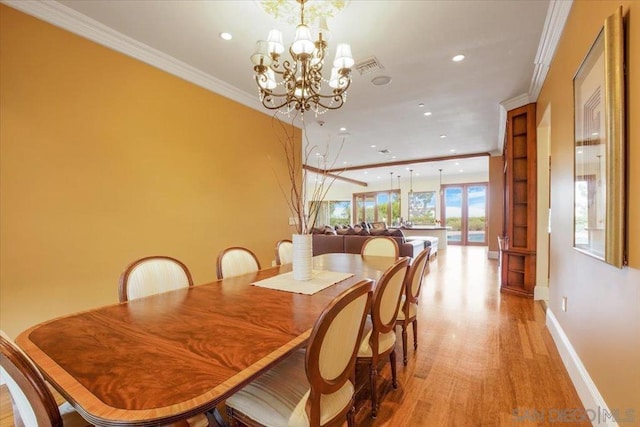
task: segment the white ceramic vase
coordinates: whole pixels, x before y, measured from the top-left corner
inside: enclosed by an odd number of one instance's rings
[[[312,234],[293,234],[292,238],[293,244],[293,257],[292,261],[293,265],[293,274],[294,280],[310,280],[312,276],[313,259],[312,258]]]

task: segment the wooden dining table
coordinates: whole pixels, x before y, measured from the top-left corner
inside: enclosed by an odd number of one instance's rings
[[[314,269],[352,273],[351,277],[311,295],[269,289],[251,285],[257,281],[291,271],[290,265],[268,268],[257,272],[90,310],[54,319],[32,327],[18,336],[16,342],[36,364],[46,378],[75,408],[87,421],[98,426],[142,426],[161,425],[181,420],[213,409],[236,391],[306,343],[316,320],[324,308],[340,293],[366,277],[375,280],[394,262],[394,258],[362,256],[357,254],[333,253],[314,257]]]

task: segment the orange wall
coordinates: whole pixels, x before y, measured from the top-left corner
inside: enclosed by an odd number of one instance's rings
[[[497,239],[498,236],[503,234],[504,198],[504,162],[502,156],[493,156],[489,158],[489,198],[488,231],[488,236],[489,250],[496,252],[499,250]]]
[[[215,257],[225,246],[243,245],[254,249],[263,265],[270,266],[276,240],[292,236],[286,219],[290,216],[276,178],[286,173],[284,158],[272,128],[271,117],[203,89],[157,69],[21,13],[0,4],[0,326],[12,337],[31,325],[55,316],[116,302],[118,277],[128,262],[147,255],[164,254],[180,258],[191,270],[196,284],[215,280]]]
[[[640,1],[574,1],[570,15],[538,101],[538,120],[549,106],[551,113],[551,223],[549,305],[609,408],[624,411],[630,409],[635,410],[636,424],[640,416],[640,170],[640,83]],[[628,114],[628,152],[630,169],[628,186],[629,208],[628,234],[630,267],[618,269],[572,249],[573,217],[573,103],[572,78],[603,25],[605,18],[614,13],[618,5],[623,5],[627,28]],[[561,311],[561,301],[563,296],[568,298],[567,311]]]

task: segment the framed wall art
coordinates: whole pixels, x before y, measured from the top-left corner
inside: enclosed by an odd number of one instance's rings
[[[625,104],[624,67],[624,37],[622,7],[606,19],[603,28],[591,47],[573,79],[574,99],[575,152],[574,175],[574,247],[578,250],[620,268],[625,264]]]

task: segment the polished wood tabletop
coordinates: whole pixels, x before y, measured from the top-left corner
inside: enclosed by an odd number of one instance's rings
[[[254,273],[169,292],[62,317],[34,326],[18,336],[16,342],[38,366],[48,381],[91,423],[100,426],[140,426],[164,424],[183,419],[212,409],[240,388],[296,349],[304,345],[318,316],[333,298],[362,279],[369,278],[376,280],[395,260],[384,257],[365,257],[354,254],[324,254],[314,258],[314,269],[353,273],[351,277],[310,296],[252,286],[253,282],[290,271],[291,265],[270,268]]]

